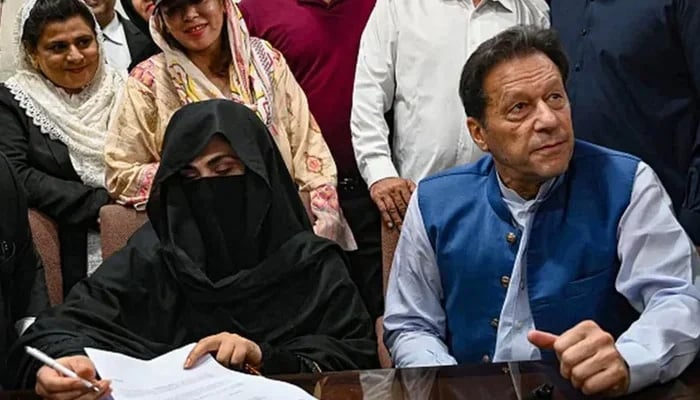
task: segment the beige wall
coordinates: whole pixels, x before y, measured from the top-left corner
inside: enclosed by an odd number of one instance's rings
[[[0,81],[3,81],[14,73],[14,55],[12,50],[14,42],[14,29],[15,19],[23,1],[21,0],[5,0],[2,9],[0,17]]]

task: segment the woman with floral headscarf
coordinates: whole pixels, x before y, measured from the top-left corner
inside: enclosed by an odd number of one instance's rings
[[[336,189],[336,167],[318,126],[310,113],[306,98],[287,66],[282,55],[262,40],[249,36],[246,26],[233,0],[159,0],[150,22],[151,35],[163,52],[137,66],[127,81],[125,95],[118,112],[116,122],[110,130],[106,145],[107,187],[119,203],[142,207],[147,200],[160,158],[165,129],[173,113],[184,105],[209,99],[224,98],[243,104],[252,109],[267,126],[297,186],[314,223],[314,230],[318,235],[335,240],[347,250],[356,248],[353,237],[338,205]]]
[[[104,186],[104,141],[110,119],[124,82],[118,74],[106,65],[102,52],[101,33],[90,9],[81,0],[29,0],[22,8],[17,18],[15,47],[16,73],[0,86],[0,149],[11,162],[26,193],[28,205],[46,214],[58,222],[64,293],[101,263],[101,255],[98,228],[99,209],[111,200]]]

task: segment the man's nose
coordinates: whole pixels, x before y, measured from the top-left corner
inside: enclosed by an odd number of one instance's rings
[[[537,105],[534,128],[537,131],[548,131],[553,129],[557,127],[559,123],[559,119],[555,113],[547,103],[541,100]]]

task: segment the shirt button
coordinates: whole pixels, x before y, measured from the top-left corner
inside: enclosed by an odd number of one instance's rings
[[[580,71],[581,67],[580,68],[580,64],[576,63],[578,64],[575,64],[574,69],[576,71]]]
[[[502,276],[500,282],[501,280],[501,283],[502,287],[506,288],[509,286],[510,280],[509,276]]]
[[[524,289],[525,285],[524,281],[521,281],[519,285],[519,287],[522,291]]]
[[[520,321],[516,321],[515,326],[515,328],[519,330],[520,329],[523,327],[523,323]]]
[[[582,37],[583,36],[586,36],[588,32],[589,31],[585,28],[583,28],[581,32]]]
[[[509,232],[506,236],[506,240],[509,244],[513,244],[515,243],[517,238],[515,234],[513,232]]]
[[[491,320],[490,324],[493,328],[497,329],[499,324],[499,319],[497,318],[495,318]]]
[[[488,354],[484,354],[486,355],[483,355],[482,360],[483,363],[490,363],[491,360],[489,355]]]

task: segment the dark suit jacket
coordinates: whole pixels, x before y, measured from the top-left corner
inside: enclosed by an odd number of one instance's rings
[[[24,194],[9,161],[0,153],[0,382],[4,379],[5,364],[7,352],[17,336],[13,325],[23,318],[35,315],[49,307],[48,297],[42,265],[35,252],[29,228],[27,207]]]
[[[59,226],[59,236],[61,247],[61,262],[64,292],[66,294],[72,285],[87,274],[87,229],[96,228],[100,208],[111,201],[108,192],[102,188],[95,188],[84,185],[74,169],[69,157],[68,148],[61,141],[53,140],[35,125],[4,85],[0,85],[0,151],[9,159],[26,194],[28,206],[37,209],[55,220]]]
[[[161,51],[151,39],[151,38],[142,32],[130,21],[120,15],[117,16],[122,24],[125,34],[127,43],[132,61],[128,69],[131,71],[136,65]]]

